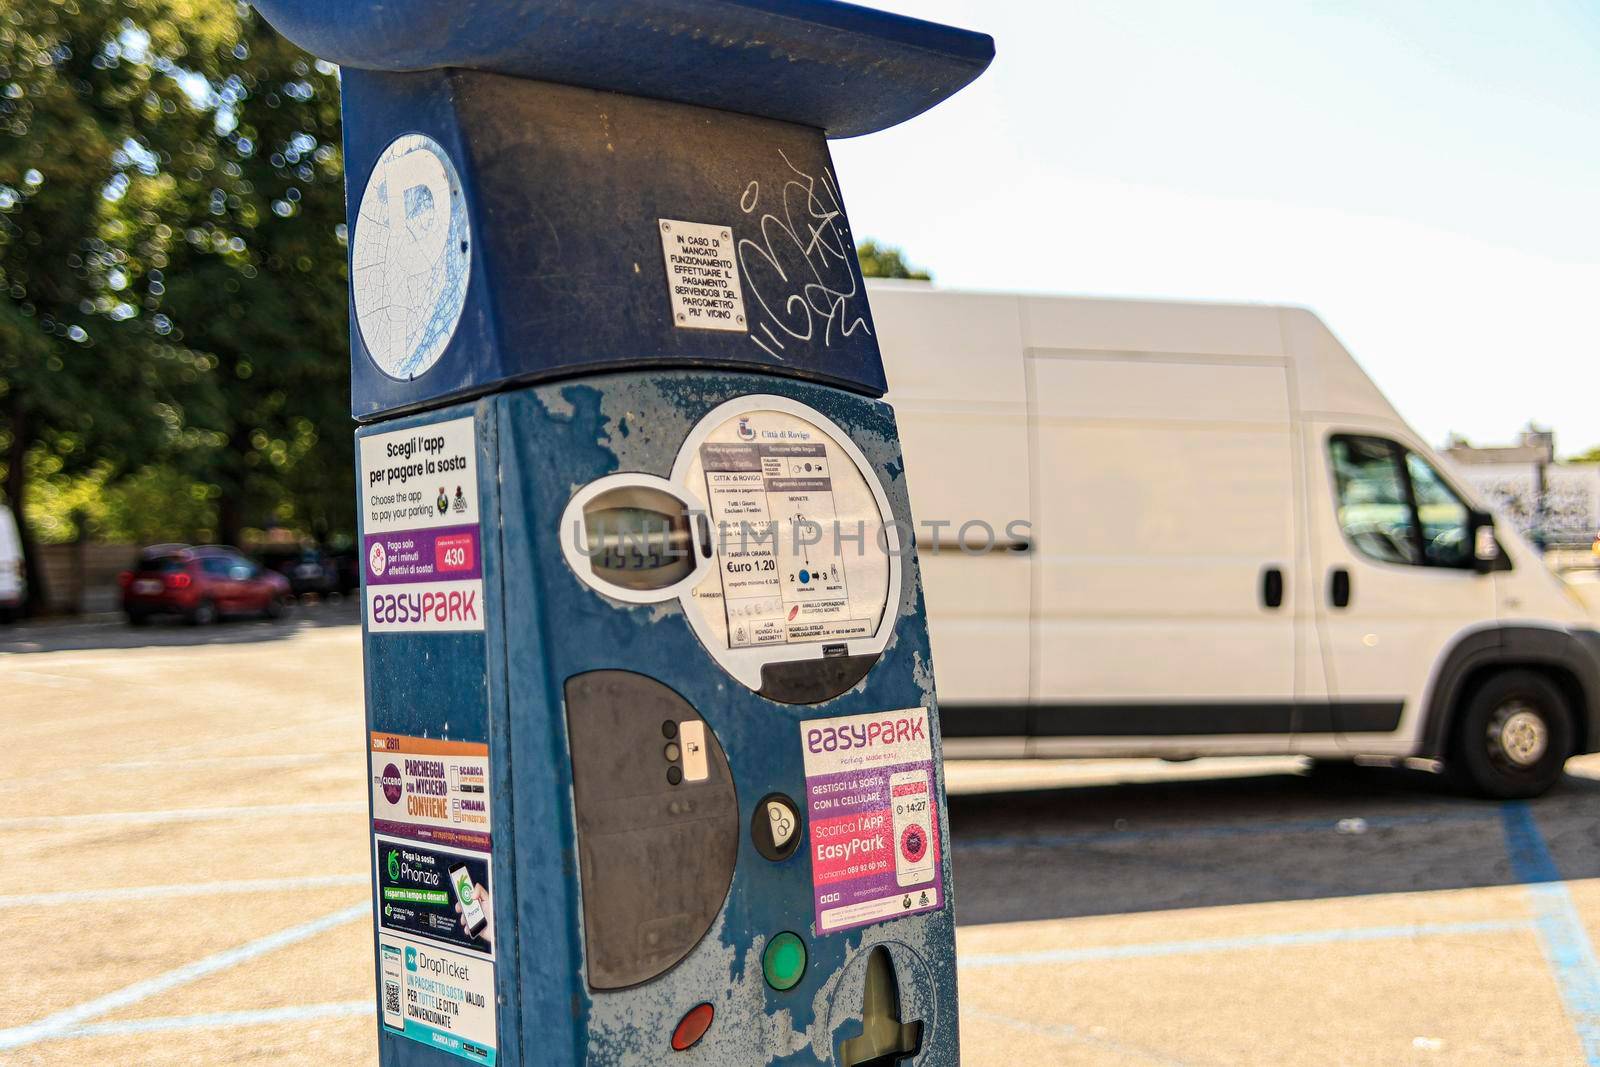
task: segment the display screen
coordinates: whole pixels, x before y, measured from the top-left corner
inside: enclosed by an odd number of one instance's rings
[[[642,590],[666,588],[688,577],[695,567],[694,549],[689,519],[681,502],[667,493],[643,487],[625,487],[602,493],[584,507],[586,551],[591,569],[597,578],[627,589]]]

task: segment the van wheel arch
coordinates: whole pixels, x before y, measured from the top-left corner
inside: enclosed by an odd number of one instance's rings
[[[1573,725],[1573,755],[1600,750],[1600,662],[1600,634],[1584,641],[1572,632],[1550,628],[1501,626],[1480,630],[1465,636],[1447,653],[1431,692],[1419,756],[1436,759],[1447,759],[1457,741],[1460,724],[1473,697],[1494,677],[1507,671],[1526,670],[1540,674],[1561,692]]]

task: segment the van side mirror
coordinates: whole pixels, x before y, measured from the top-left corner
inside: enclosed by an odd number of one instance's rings
[[[1496,537],[1493,518],[1489,513],[1474,511],[1469,515],[1469,527],[1470,539],[1473,546],[1473,567],[1479,574],[1486,574],[1499,569],[1503,569],[1501,548]]]

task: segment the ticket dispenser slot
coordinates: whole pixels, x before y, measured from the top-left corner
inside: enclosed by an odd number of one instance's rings
[[[595,990],[626,988],[668,971],[699,942],[720,912],[732,880],[741,830],[737,800],[726,757],[713,731],[678,693],[654,679],[629,671],[599,670],[572,676],[565,687],[582,895],[588,983]]]

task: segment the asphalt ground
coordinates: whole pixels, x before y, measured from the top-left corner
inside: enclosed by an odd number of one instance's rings
[[[1600,1064],[1600,758],[1573,760],[1564,783],[1538,802],[1503,804],[1460,798],[1428,774],[1314,768],[1295,759],[972,763],[949,766],[965,1064]],[[283,622],[234,622],[201,631],[177,625],[131,630],[109,620],[0,629],[0,860],[0,964],[10,978],[0,999],[0,1064],[367,1064],[375,1059],[361,708],[360,637],[350,605],[314,605]]]

